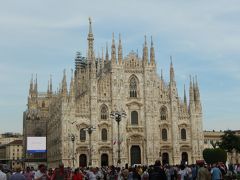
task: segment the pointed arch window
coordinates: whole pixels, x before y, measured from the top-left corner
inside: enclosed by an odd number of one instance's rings
[[[101,108],[101,113],[100,111],[101,117],[102,120],[106,120],[108,116],[108,109],[106,105],[102,105]]]
[[[137,95],[137,81],[135,77],[132,77],[130,80],[130,97],[135,97],[136,99]]]
[[[132,111],[131,114],[131,125],[138,125],[138,112],[136,111]]]
[[[165,129],[162,129],[162,139],[163,141],[167,141],[168,137],[167,136],[167,129],[163,128]]]
[[[186,140],[186,129],[182,128],[184,129],[181,129],[181,138],[182,140]]]
[[[160,119],[163,120],[167,120],[167,109],[164,105],[162,108],[161,106],[160,113]]]
[[[80,128],[80,141],[86,141],[86,132],[83,127],[81,130]]]
[[[103,128],[105,129],[102,129],[101,133],[101,137],[102,141],[107,141],[107,129]]]

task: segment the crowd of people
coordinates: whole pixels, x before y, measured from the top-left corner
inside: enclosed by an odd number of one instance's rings
[[[203,161],[198,163],[197,165],[192,165],[188,166],[184,164],[173,166],[166,165],[162,166],[159,160],[156,161],[154,165],[146,166],[141,166],[127,167],[123,168],[111,166],[98,168],[99,167],[81,168],[77,168],[73,170],[70,168],[65,168],[63,164],[60,164],[58,168],[53,169],[49,168],[47,171],[47,167],[43,164],[39,164],[37,172],[33,168],[27,167],[23,171],[19,166],[13,171],[5,170],[0,163],[0,180],[218,180],[223,179],[223,177],[227,172],[234,174],[240,174],[240,165],[231,165],[227,168],[223,163],[214,164],[210,165],[205,165]]]

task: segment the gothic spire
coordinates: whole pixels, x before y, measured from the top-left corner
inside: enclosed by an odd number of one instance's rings
[[[144,37],[145,39],[143,49],[143,61],[144,65],[147,65],[148,63],[148,52],[147,41],[146,34]]]
[[[67,85],[66,74],[66,70],[64,69],[62,83],[61,82],[62,88],[61,88],[63,96],[66,96],[67,94]]]
[[[106,53],[105,60],[106,58],[106,62],[107,64],[109,60],[108,47],[108,43],[106,43]]]
[[[34,90],[33,87],[33,74],[31,77],[29,91],[29,95],[32,94],[33,90]]]
[[[49,96],[52,94],[52,83],[51,76],[50,74],[50,78],[48,82],[48,88],[47,92]]]
[[[150,56],[150,63],[151,65],[155,65],[155,53],[153,45],[153,40],[151,35],[151,43]]]
[[[193,111],[194,111],[195,107],[194,98],[194,92],[192,80],[191,76],[190,75],[190,80],[189,95],[189,108],[190,112]]]
[[[161,69],[161,79],[163,82],[163,69]]]
[[[121,38],[121,34],[119,34],[119,38],[118,51],[118,63],[121,64],[122,64],[122,57],[123,59],[122,50]]]
[[[49,87],[49,91],[52,95],[53,90],[52,92],[52,75],[50,75],[50,82]]]
[[[186,94],[185,83],[184,86],[184,106],[187,111],[187,99]]]
[[[100,73],[101,67],[100,59],[100,55],[98,51],[97,65],[97,72]]]
[[[196,80],[195,87],[196,101],[200,101],[200,94],[198,84],[197,75],[195,78]]]
[[[93,52],[94,54],[93,50],[94,46],[93,48],[94,44],[93,46],[94,37],[92,31],[92,22],[90,17],[89,20],[89,31],[87,41],[88,39],[88,62],[89,60],[92,64],[93,60]]]
[[[116,50],[115,46],[114,33],[112,33],[112,40],[111,53],[111,58],[112,64],[115,64],[116,62]]]
[[[173,64],[172,61],[172,56],[170,56],[170,62],[171,60],[170,67],[170,82],[174,82],[175,81],[174,70]]]
[[[37,77],[37,73],[36,76],[34,87],[34,91],[37,95],[38,91],[38,86]]]
[[[104,63],[105,65],[104,60],[104,49],[102,47],[102,59],[101,63],[102,63],[101,67],[103,70],[104,66]]]
[[[74,83],[75,85],[74,80],[73,70],[71,70],[71,75],[72,73],[71,77],[70,88],[70,99],[73,99],[74,95]]]

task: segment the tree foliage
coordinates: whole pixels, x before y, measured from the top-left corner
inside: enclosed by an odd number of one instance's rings
[[[203,157],[205,161],[209,164],[218,163],[216,162],[221,162],[225,163],[227,159],[227,155],[226,151],[220,148],[216,148],[212,149],[209,148],[205,149],[204,149],[203,153]]]
[[[222,134],[221,141],[219,144],[219,147],[227,151],[227,152],[232,153],[233,150],[237,150],[235,151],[240,152],[240,137],[234,134],[236,133],[230,130],[227,131],[226,130],[223,136]]]

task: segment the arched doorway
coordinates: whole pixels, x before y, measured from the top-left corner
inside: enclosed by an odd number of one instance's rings
[[[169,154],[167,153],[163,153],[162,156],[162,163],[163,165],[168,164],[169,164]]]
[[[182,152],[182,157],[181,164],[188,164],[188,156],[187,152]]]
[[[109,162],[108,164],[108,154],[102,154],[101,157],[101,166],[108,166]]]
[[[131,151],[130,155],[131,153],[131,165],[136,164],[141,164],[141,150],[139,146],[135,145],[133,146],[132,146],[130,151]]]
[[[87,165],[87,158],[86,154],[81,154],[79,157],[79,166],[82,167],[86,167]]]

